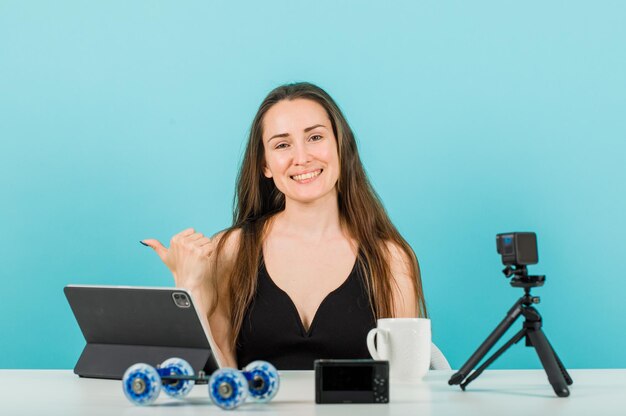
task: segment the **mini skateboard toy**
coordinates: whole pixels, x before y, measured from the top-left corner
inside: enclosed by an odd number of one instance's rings
[[[268,402],[275,396],[279,388],[279,375],[274,366],[264,361],[255,361],[249,364],[241,371],[231,368],[221,368],[208,377],[202,370],[195,376],[192,368],[188,362],[179,358],[170,358],[155,368],[145,363],[135,364],[127,369],[122,380],[124,393],[130,402],[139,405],[148,405],[155,401],[162,388],[168,396],[182,399],[188,394],[195,384],[207,384],[210,398],[216,405],[224,409],[234,409],[243,403],[248,396],[255,402]]]

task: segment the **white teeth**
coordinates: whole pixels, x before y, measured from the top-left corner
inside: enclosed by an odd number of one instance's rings
[[[312,178],[317,176],[323,171],[321,170],[317,170],[317,171],[304,174],[300,175],[292,176],[293,179],[297,181],[300,181]]]

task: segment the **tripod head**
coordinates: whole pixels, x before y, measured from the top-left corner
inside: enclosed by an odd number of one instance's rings
[[[533,287],[538,287],[542,286],[545,282],[545,275],[528,275],[528,271],[526,265],[520,265],[514,264],[512,265],[507,265],[502,271],[504,275],[508,278],[514,276],[510,282],[511,286],[516,287],[520,287],[525,288],[527,292]]]

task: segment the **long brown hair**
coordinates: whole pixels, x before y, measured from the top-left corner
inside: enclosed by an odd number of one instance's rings
[[[285,197],[275,186],[273,180],[263,175],[264,151],[262,139],[263,118],[271,107],[282,100],[309,99],[321,105],[327,111],[338,145],[340,171],[337,185],[340,222],[359,246],[359,266],[364,273],[373,311],[377,318],[392,317],[393,313],[392,285],[394,281],[390,271],[390,255],[387,243],[396,244],[410,260],[409,269],[418,305],[419,316],[426,317],[427,313],[416,256],[410,246],[393,225],[368,179],[359,156],[354,135],[345,118],[334,100],[322,89],[310,83],[295,83],[276,87],[262,102],[252,123],[248,141],[238,176],[234,206],[233,225],[225,230],[216,248],[216,259],[220,259],[220,254],[230,234],[237,229],[241,230],[237,251],[228,281],[228,294],[230,302],[230,318],[232,325],[232,346],[236,341],[246,310],[254,296],[264,234],[268,219],[285,208]]]

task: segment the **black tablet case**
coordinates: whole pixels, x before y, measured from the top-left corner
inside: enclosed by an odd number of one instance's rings
[[[74,286],[64,287],[64,292],[87,343],[74,369],[74,373],[82,377],[114,379],[121,379],[127,368],[136,363],[142,362],[155,366],[171,357],[179,357],[188,361],[196,373],[201,369],[209,374],[217,369],[218,365],[192,302],[190,308],[181,308],[174,303],[173,293],[186,291],[172,288],[138,288],[134,287]]]

